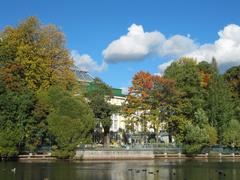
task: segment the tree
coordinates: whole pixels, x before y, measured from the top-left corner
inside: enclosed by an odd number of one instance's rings
[[[47,118],[48,128],[53,140],[56,142],[56,148],[53,153],[57,156],[61,158],[66,158],[74,156],[74,152],[79,144],[84,143],[90,142],[90,132],[94,127],[94,121],[93,114],[90,108],[85,101],[85,100],[77,96],[72,96],[69,92],[65,91],[60,88],[56,87],[51,87],[45,95],[42,95],[42,98],[44,98],[48,101],[50,108],[50,113]]]
[[[14,126],[14,125],[8,126],[7,128],[1,129],[0,134],[0,157],[6,158],[10,158],[15,157],[19,154],[19,146],[18,146],[21,141],[21,133],[19,128],[15,127]]]
[[[182,106],[182,102],[180,98],[181,97],[181,93],[177,90],[175,85],[175,81],[173,80],[158,76],[153,76],[153,86],[149,93],[149,96],[147,101],[150,107],[150,114],[152,109],[158,112],[156,118],[158,121],[159,126],[161,123],[165,124],[165,127],[168,132],[169,136],[169,142],[172,142],[172,136],[177,136],[177,133],[181,131],[181,127],[185,122],[185,118],[181,117],[180,111],[180,106]],[[151,125],[152,124],[154,123],[150,121]],[[178,116],[180,118],[174,118]]]
[[[74,75],[70,69],[73,63],[68,51],[65,47],[65,42],[63,33],[54,25],[42,25],[36,17],[31,17],[21,23],[16,27],[7,26],[0,34],[0,70],[3,79],[9,89],[16,90],[26,86],[30,89],[36,91],[49,88],[52,85],[57,85],[68,89],[74,81]]]
[[[223,133],[225,129],[228,125],[230,121],[233,117],[233,104],[231,94],[231,92],[228,86],[224,80],[222,75],[219,74],[218,71],[215,58],[214,60],[213,58],[212,65],[213,69],[213,73],[209,83],[208,94],[207,103],[206,101],[207,107],[207,112],[209,119],[210,124],[217,129],[219,142],[221,143],[223,139]]]
[[[30,17],[15,27],[9,26],[0,32],[0,142],[0,155],[5,157],[10,156],[14,156],[24,151],[35,152],[41,145],[50,145],[51,138],[57,146],[59,154],[65,154],[66,156],[72,153],[77,143],[83,142],[89,138],[89,129],[93,129],[93,119],[91,110],[83,98],[79,96],[73,96],[71,92],[63,91],[74,89],[75,82],[75,78],[71,69],[73,62],[69,52],[66,48],[64,34],[54,25],[42,25],[36,17]],[[58,90],[54,91],[54,86],[59,86]],[[51,92],[56,92],[58,96],[54,96]],[[65,134],[61,132],[61,128],[65,130]]]
[[[186,125],[183,131],[184,133],[182,140],[183,143],[187,154],[196,154],[200,152],[205,146],[211,146],[216,144],[218,139],[217,137],[217,133],[216,128],[213,127],[209,125],[209,121],[206,113],[203,109],[199,108],[194,114],[194,118],[191,123],[186,124]]]
[[[207,114],[204,110],[200,108],[201,109],[199,109],[194,113],[195,117],[193,121],[193,125],[194,124],[198,126],[202,129],[206,130],[207,135],[208,139],[208,144],[206,145],[213,146],[211,145],[216,145],[217,143],[218,138],[217,133],[217,132],[216,128],[212,126],[209,124],[209,120]]]
[[[239,135],[240,129],[240,125],[239,121],[235,120],[231,120],[228,127],[227,128],[224,132],[223,135],[223,141],[224,145],[232,147],[240,147],[240,139]]]
[[[174,62],[168,67],[167,68],[164,73],[164,77],[167,78],[175,80],[177,89],[182,93],[181,99],[184,104],[184,106],[182,106],[182,113],[189,119],[193,119],[194,115],[194,112],[199,108],[203,107],[204,103],[203,92],[203,88],[201,85],[201,78],[199,74],[199,70],[198,69],[196,60],[191,58],[184,57]]]
[[[154,75],[141,71],[136,74],[133,78],[132,82],[133,86],[129,88],[129,93],[127,97],[126,103],[124,107],[124,112],[128,119],[126,123],[134,129],[134,127],[140,124],[143,132],[146,133],[151,127],[155,133],[159,133],[161,125],[165,124],[168,130],[170,139],[170,143],[172,138],[171,138],[181,121],[180,120],[178,124],[175,120],[175,128],[172,122],[173,122],[171,118],[178,113],[178,106],[180,102],[178,98],[179,94],[175,87],[175,83],[173,80]]]
[[[196,124],[199,125],[201,127],[202,127],[207,124],[208,124],[208,117],[204,110],[201,108],[200,108],[194,113],[194,117],[195,117],[193,121],[195,125]]]
[[[199,153],[202,148],[206,145],[207,145],[208,141],[208,137],[207,133],[205,129],[201,129],[197,124],[196,126],[190,123],[186,125],[185,129],[185,133],[184,140],[183,140],[186,153],[189,154],[195,154]]]
[[[115,113],[116,113],[118,109],[117,106],[113,105],[110,104],[110,100],[112,97],[112,91],[111,87],[98,78],[95,78],[93,82],[91,82],[88,88],[88,93],[87,91],[86,95],[89,105],[93,111],[96,122],[98,127],[102,127],[104,131],[104,138],[103,143],[104,141],[104,146],[108,147],[110,140],[109,134],[110,132],[110,128],[112,124],[111,116]]]
[[[240,118],[240,66],[236,66],[227,70],[224,74],[224,78],[230,87],[231,93],[232,91],[232,96],[234,103],[234,113],[235,117],[234,118],[239,120],[240,122],[239,116]]]
[[[204,61],[197,63],[197,69],[200,80],[200,85],[202,89],[201,95],[202,93],[202,99],[203,97],[204,101],[206,101],[208,94],[208,89],[211,77],[212,77],[214,70],[212,66],[213,65],[205,61]]]
[[[140,126],[141,127],[141,131],[146,133],[147,129],[147,120],[146,120],[149,113],[150,109],[149,103],[147,103],[147,99],[149,95],[149,92],[153,86],[153,81],[152,76],[151,74],[146,72],[140,71],[134,75],[132,82],[132,87],[129,88],[129,92],[127,96],[126,102],[123,109],[124,114],[127,119],[125,122],[129,130],[134,131],[135,128]],[[152,117],[148,117],[153,121],[157,120],[156,119],[156,116],[158,116],[159,112],[152,109],[152,113],[154,113]]]
[[[14,145],[15,146],[11,148],[17,147],[17,152],[20,152],[24,150],[29,150],[34,151],[35,148],[40,145],[39,137],[38,134],[39,134],[38,123],[33,115],[34,108],[35,110],[36,99],[33,92],[26,89],[19,90],[18,92],[7,90],[6,89],[3,82],[0,80],[1,87],[0,98],[0,129],[2,133],[1,136],[4,137],[10,141],[8,145]],[[3,135],[12,130],[15,130],[17,135],[15,136],[14,133]],[[17,145],[13,144],[17,141]],[[12,139],[15,137],[17,140]]]

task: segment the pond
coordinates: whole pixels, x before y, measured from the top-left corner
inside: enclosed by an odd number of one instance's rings
[[[236,160],[156,160],[120,161],[62,161],[59,160],[55,161],[41,161],[9,162],[0,162],[0,179],[3,180],[74,180],[78,179],[83,180],[123,180],[127,179],[131,180],[155,180],[160,179],[167,180],[165,179],[178,180],[207,180],[230,179],[236,180],[240,179],[240,161]]]

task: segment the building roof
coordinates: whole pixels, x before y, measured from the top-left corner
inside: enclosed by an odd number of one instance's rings
[[[124,97],[126,96],[123,94],[122,93],[122,89],[116,88],[111,88],[112,94],[113,96]],[[87,91],[92,91],[96,89],[96,85],[93,83],[89,83],[87,87]]]
[[[95,85],[90,82],[93,82],[94,81],[94,77],[86,71],[80,70],[81,69],[76,66],[73,66],[71,69],[75,74],[77,77],[78,81],[83,82],[84,82],[85,85],[87,85],[87,90],[90,91],[94,89],[95,87]],[[113,97],[114,96],[118,96],[123,97],[126,95],[122,94],[122,89],[114,88],[112,88]],[[88,84],[85,84],[86,83]]]
[[[95,79],[86,71],[81,70],[76,66],[75,66],[71,68],[73,72],[74,72],[77,77],[78,81],[85,82],[91,82]]]

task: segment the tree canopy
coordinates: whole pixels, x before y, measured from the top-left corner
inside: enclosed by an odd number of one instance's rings
[[[75,149],[81,142],[83,143],[89,140],[89,132],[94,126],[93,114],[85,99],[79,96],[75,96],[70,90],[74,89],[76,79],[71,69],[73,63],[68,50],[65,46],[65,38],[63,33],[54,25],[44,25],[35,17],[30,17],[15,27],[9,26],[0,32],[0,132],[0,156],[8,158],[16,156],[20,153],[35,152],[42,146],[55,146],[54,152],[57,156],[68,157],[72,156]]]
[[[68,88],[74,81],[74,76],[70,68],[72,66],[73,62],[68,51],[65,46],[65,41],[63,33],[54,25],[42,25],[36,17],[29,17],[28,19],[22,22],[17,27],[7,26],[0,34],[0,62],[1,74],[4,81],[9,89],[16,90],[26,85],[30,89],[36,91],[40,89],[47,89],[52,85],[56,85]]]
[[[102,127],[104,131],[104,139],[103,141],[105,146],[109,146],[110,136],[109,138],[110,129],[112,124],[112,120],[111,118],[113,114],[117,112],[118,108],[117,106],[110,104],[110,100],[113,96],[111,87],[109,86],[100,79],[99,78],[95,78],[88,88],[86,95],[87,100],[94,114],[95,120],[96,118],[96,123],[97,127]]]

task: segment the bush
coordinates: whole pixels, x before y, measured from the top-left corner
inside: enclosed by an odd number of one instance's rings
[[[185,128],[185,134],[183,144],[184,142],[184,148],[187,154],[193,155],[199,153],[202,149],[203,147],[207,145],[209,138],[206,129],[201,129],[198,125],[194,126],[193,124],[189,123]]]

